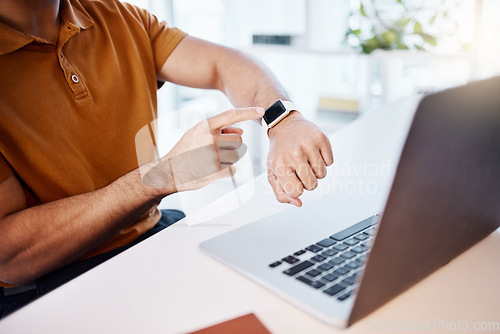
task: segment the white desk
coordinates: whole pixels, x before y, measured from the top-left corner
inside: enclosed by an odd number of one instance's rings
[[[200,252],[197,245],[202,241],[288,207],[276,202],[264,175],[255,179],[255,196],[243,206],[218,218],[193,226],[180,222],[43,297],[0,322],[0,333],[185,333],[249,313],[255,313],[272,333],[299,333],[372,332],[384,326],[395,326],[408,322],[414,326],[443,321],[452,327],[457,321],[466,322],[471,326],[476,321],[500,321],[500,287],[498,281],[500,274],[500,233],[496,232],[412,288],[345,331],[337,330],[308,315],[256,284]],[[377,163],[395,166],[412,113],[412,103],[403,103],[366,116],[332,136],[336,165],[349,164],[355,165]],[[346,218],[358,219],[381,209],[393,175],[384,175],[371,180],[380,188],[372,195],[338,193],[335,206],[347,208],[332,212],[332,219],[338,218],[339,225],[347,224]],[[334,182],[343,182],[343,174],[337,166],[329,169],[329,175],[319,186]],[[319,191],[304,195],[305,202],[319,195]],[[216,210],[219,204],[215,202],[207,210]],[[445,327],[437,327],[434,332],[444,331]],[[432,332],[424,327],[420,332]]]

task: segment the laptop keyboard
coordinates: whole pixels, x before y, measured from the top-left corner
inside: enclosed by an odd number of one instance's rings
[[[287,266],[283,273],[317,290],[341,301],[348,299],[357,285],[357,275],[363,270],[366,257],[369,252],[374,233],[380,218],[380,213],[375,218],[371,217],[348,228],[306,247],[270,264],[269,267],[278,269]]]

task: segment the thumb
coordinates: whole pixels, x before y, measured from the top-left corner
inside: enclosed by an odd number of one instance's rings
[[[256,119],[261,118],[264,114],[264,109],[259,107],[252,107],[248,108],[231,109],[221,113],[212,117],[207,120],[211,130],[226,128],[238,122]]]

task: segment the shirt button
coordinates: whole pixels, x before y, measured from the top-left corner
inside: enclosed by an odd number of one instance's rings
[[[77,75],[73,75],[72,74],[71,79],[75,84],[79,82],[79,77]]]

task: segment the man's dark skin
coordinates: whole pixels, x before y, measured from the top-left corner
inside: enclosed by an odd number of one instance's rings
[[[9,26],[14,28],[19,31],[35,36],[39,37],[53,44],[57,44],[60,20],[59,15],[59,0],[0,0],[0,20]]]
[[[47,273],[81,258],[111,238],[122,229],[134,223],[163,198],[174,192],[201,188],[217,178],[229,176],[229,169],[224,170],[208,178],[196,175],[196,165],[218,164],[216,158],[206,161],[192,161],[193,172],[188,175],[177,172],[174,165],[173,170],[177,186],[171,184],[168,172],[156,175],[163,187],[148,187],[142,181],[143,173],[154,166],[144,166],[121,177],[104,188],[33,207],[27,208],[25,196],[19,180],[13,175],[0,184],[0,281],[15,284],[27,283]],[[241,129],[231,127],[233,123],[260,118],[264,109],[250,106],[268,107],[278,99],[289,100],[276,79],[267,69],[250,58],[235,50],[187,36],[179,44],[167,60],[158,74],[158,79],[186,86],[209,89],[217,89],[225,93],[237,109],[229,110],[198,124],[185,134],[170,153],[160,159],[160,163],[175,160],[171,158],[195,148],[213,144],[223,137],[241,143]],[[293,112],[269,131],[270,142],[268,178],[278,201],[300,206],[301,202],[299,198],[304,189],[313,190],[317,185],[317,180],[326,176],[326,166],[334,163],[330,143],[324,134],[313,124],[304,119],[299,112]],[[0,21],[17,30],[37,37],[56,45],[59,31],[59,0],[0,0]],[[203,54],[204,61],[200,62],[195,54]]]

